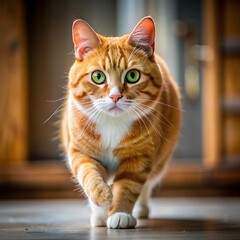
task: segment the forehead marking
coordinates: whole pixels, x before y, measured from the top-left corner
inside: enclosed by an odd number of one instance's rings
[[[126,58],[121,48],[116,44],[111,46],[108,45],[106,50],[105,61],[106,70],[114,69],[113,70],[117,69],[123,68],[121,69],[125,69],[127,64],[126,63]]]

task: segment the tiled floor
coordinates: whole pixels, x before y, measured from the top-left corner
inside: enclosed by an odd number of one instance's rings
[[[151,204],[152,210],[150,219],[138,221],[138,225],[135,229],[119,230],[115,230],[103,228],[91,228],[89,225],[89,216],[90,212],[87,205],[78,200],[74,200],[14,201],[4,201],[0,202],[0,240],[21,239],[25,240],[32,239],[45,239],[49,240],[54,239],[64,239],[68,240],[75,239],[81,240],[86,239],[147,239],[147,240],[154,239],[170,240],[174,239],[191,240],[196,240],[200,239],[209,240],[216,240],[220,239],[225,240],[231,239],[240,240],[240,199],[233,198],[229,199],[210,199],[206,198],[200,199],[181,199],[177,198],[169,199],[164,198],[162,199],[154,199]]]

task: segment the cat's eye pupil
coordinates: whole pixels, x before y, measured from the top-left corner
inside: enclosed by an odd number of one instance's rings
[[[99,79],[101,78],[101,74],[99,73],[98,72],[96,77]]]
[[[133,72],[131,72],[130,75],[133,80],[135,76],[135,73]]]

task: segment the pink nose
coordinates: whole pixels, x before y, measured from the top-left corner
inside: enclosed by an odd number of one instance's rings
[[[119,94],[115,94],[117,95],[113,95],[109,96],[116,104],[118,101],[122,96]]]

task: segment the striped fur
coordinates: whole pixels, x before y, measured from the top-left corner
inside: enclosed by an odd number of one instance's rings
[[[140,194],[143,186],[157,178],[161,173],[169,160],[174,149],[179,132],[181,121],[181,107],[178,87],[171,77],[164,62],[159,56],[133,44],[128,41],[131,35],[126,35],[122,37],[106,37],[96,34],[96,46],[82,55],[82,49],[76,55],[76,60],[71,69],[69,75],[67,106],[64,113],[62,124],[62,139],[72,173],[76,177],[90,201],[93,209],[104,208],[105,214],[100,215],[94,211],[91,221],[93,226],[106,225],[106,220],[109,228],[117,228],[134,227],[136,223],[131,215],[134,205]],[[131,69],[138,69],[142,75],[138,83],[132,84],[125,83],[125,75]],[[106,83],[99,85],[94,84],[91,79],[92,71],[100,70],[105,73],[107,79]],[[110,110],[113,104],[109,94],[114,88],[118,89],[122,96],[117,103],[121,111],[115,110]],[[108,180],[113,176],[113,182],[109,187]],[[121,221],[128,221],[121,225]]]

